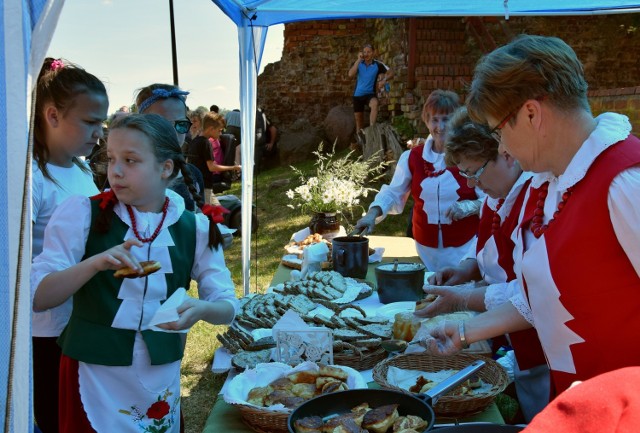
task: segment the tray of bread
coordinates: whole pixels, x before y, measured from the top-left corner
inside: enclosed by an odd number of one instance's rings
[[[304,402],[318,396],[349,389],[361,389],[367,387],[367,383],[359,372],[347,366],[318,364],[310,362],[304,362],[295,367],[280,363],[259,364],[255,367],[237,375],[226,388],[223,397],[226,402],[237,406],[245,423],[255,431],[260,432],[287,432],[287,419],[292,410]]]
[[[312,245],[319,243],[325,243],[329,249],[327,256],[328,260],[322,263],[322,269],[332,269],[332,244],[330,240],[323,238],[321,234],[315,233],[307,236],[307,237],[300,241],[291,240],[284,248],[286,253],[281,260],[281,264],[290,268],[300,270],[302,266],[302,264],[304,249]],[[372,248],[369,248],[369,256],[375,254],[376,250]]]
[[[492,359],[478,355],[461,353],[451,356],[439,356],[422,353],[413,353],[395,356],[382,361],[373,368],[373,380],[382,387],[412,394],[422,394],[445,379],[479,359],[485,361],[485,366],[469,379],[448,393],[440,397],[434,407],[435,413],[440,416],[458,417],[466,416],[483,411],[508,384],[508,377],[505,369]]]
[[[368,316],[362,308],[350,304],[340,305],[319,299],[312,299],[303,294],[285,294],[274,292],[263,294],[258,294],[240,299],[241,305],[233,323],[225,332],[216,336],[220,342],[232,355],[231,363],[236,369],[241,370],[252,367],[271,358],[271,352],[276,346],[275,340],[270,336],[258,338],[260,329],[271,329],[289,309],[297,313],[304,322],[311,326],[323,326],[331,329],[333,336],[333,354],[335,363],[348,366],[360,371],[368,369],[387,356],[380,345],[381,341],[390,339],[392,335],[392,325],[388,318],[379,316]]]

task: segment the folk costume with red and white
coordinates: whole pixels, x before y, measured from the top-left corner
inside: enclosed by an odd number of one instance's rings
[[[392,181],[387,185],[383,185],[370,207],[378,206],[382,211],[382,215],[377,222],[381,221],[388,214],[401,214],[410,193],[414,201],[412,218],[413,234],[418,252],[427,269],[434,271],[446,267],[457,266],[469,249],[474,240],[477,232],[479,219],[478,215],[472,215],[455,221],[445,214],[456,201],[477,200],[484,197],[484,193],[468,187],[466,181],[459,173],[458,167],[447,167],[444,161],[444,154],[433,151],[433,139],[430,135],[423,145],[414,148],[403,153],[399,159]]]
[[[557,394],[563,391],[574,381],[588,379],[602,373],[627,366],[640,365],[640,346],[634,343],[640,323],[640,210],[636,203],[640,193],[640,140],[630,134],[631,126],[626,117],[612,113],[606,113],[597,117],[597,127],[583,144],[561,176],[541,174],[534,177],[516,242],[515,254],[521,255],[521,260],[516,260],[517,272],[530,308],[530,318],[536,328],[551,370],[553,385]]]
[[[490,284],[485,294],[485,305],[488,310],[507,302],[512,295],[519,294],[519,286],[514,269],[514,243],[511,237],[518,226],[520,214],[533,174],[523,171],[505,198],[498,200],[487,197],[482,208],[476,248],[476,257],[479,269],[484,281]],[[519,402],[527,423],[549,403],[549,395],[550,384],[549,371],[535,328],[508,334],[508,341],[514,349],[516,361],[514,368],[515,384]]]
[[[133,433],[153,431],[176,432],[180,431],[180,366],[183,353],[183,338],[177,333],[159,331],[150,325],[150,320],[162,304],[180,287],[188,287],[192,278],[198,283],[199,298],[208,301],[223,300],[238,308],[229,271],[225,265],[222,248],[208,248],[209,221],[206,216],[185,211],[183,199],[171,190],[166,190],[167,204],[162,213],[140,212],[119,202],[114,205],[110,229],[105,234],[94,230],[97,216],[101,212],[100,201],[80,196],[73,196],[59,206],[46,229],[43,253],[33,261],[31,280],[35,287],[50,273],[66,269],[93,255],[100,253],[136,235],[135,231],[148,241],[141,247],[132,247],[131,252],[139,261],[154,260],[161,263],[161,270],[142,278],[115,279],[112,271],[99,272],[74,294],[71,319],[58,341],[63,351],[60,381],[61,392],[60,431],[64,433],[77,432],[120,432]]]

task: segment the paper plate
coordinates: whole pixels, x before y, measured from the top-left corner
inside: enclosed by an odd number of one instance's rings
[[[402,302],[396,302],[387,304],[381,307],[376,310],[376,315],[382,316],[387,318],[393,322],[396,314],[400,312],[409,312],[414,311],[415,307],[415,301],[404,301]]]

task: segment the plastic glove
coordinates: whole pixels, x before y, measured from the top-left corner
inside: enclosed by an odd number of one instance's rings
[[[481,208],[482,200],[464,200],[455,202],[446,212],[445,215],[453,220],[459,220],[472,215],[479,214],[480,208]]]
[[[356,222],[354,232],[359,233],[365,235],[373,233],[373,228],[374,230],[376,217],[373,213],[368,212],[366,215]]]
[[[419,317],[434,317],[442,314],[460,311],[467,311],[469,299],[474,290],[476,289],[474,282],[456,286],[436,286],[428,285],[424,286],[423,291],[427,294],[433,294],[438,296],[436,299],[425,307],[415,311],[414,314]]]
[[[454,322],[444,321],[438,326],[431,328],[429,332],[431,334],[423,340],[421,340],[419,344],[425,347],[427,353],[435,355],[452,355],[462,351],[462,346],[458,332],[458,323]]]
[[[427,280],[430,285],[441,286],[452,286],[456,285],[461,284],[469,280],[467,276],[460,267],[451,267],[447,268],[444,268],[429,276]]]

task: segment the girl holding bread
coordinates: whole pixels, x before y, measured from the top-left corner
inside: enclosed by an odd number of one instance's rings
[[[180,365],[183,352],[183,338],[178,332],[185,332],[200,319],[215,324],[227,324],[233,320],[237,305],[230,273],[225,264],[221,245],[221,236],[216,224],[221,216],[221,209],[203,204],[193,185],[172,124],[156,114],[132,114],[112,124],[107,145],[109,190],[93,197],[74,196],[60,205],[46,230],[43,253],[34,260],[31,280],[36,290],[33,304],[35,312],[51,308],[73,296],[73,313],[59,340],[62,351],[60,375],[61,395],[60,427],[62,432],[136,432],[154,429],[172,433],[180,431]],[[178,320],[151,327],[150,321],[161,305],[180,287],[188,287],[191,278],[197,282],[199,299],[187,297],[177,308]],[[186,211],[183,199],[167,187],[178,173],[182,174],[196,201],[202,208],[202,215]],[[128,266],[139,273],[132,278],[116,279],[114,271]],[[140,265],[143,261],[159,262],[160,270],[145,276]]]

